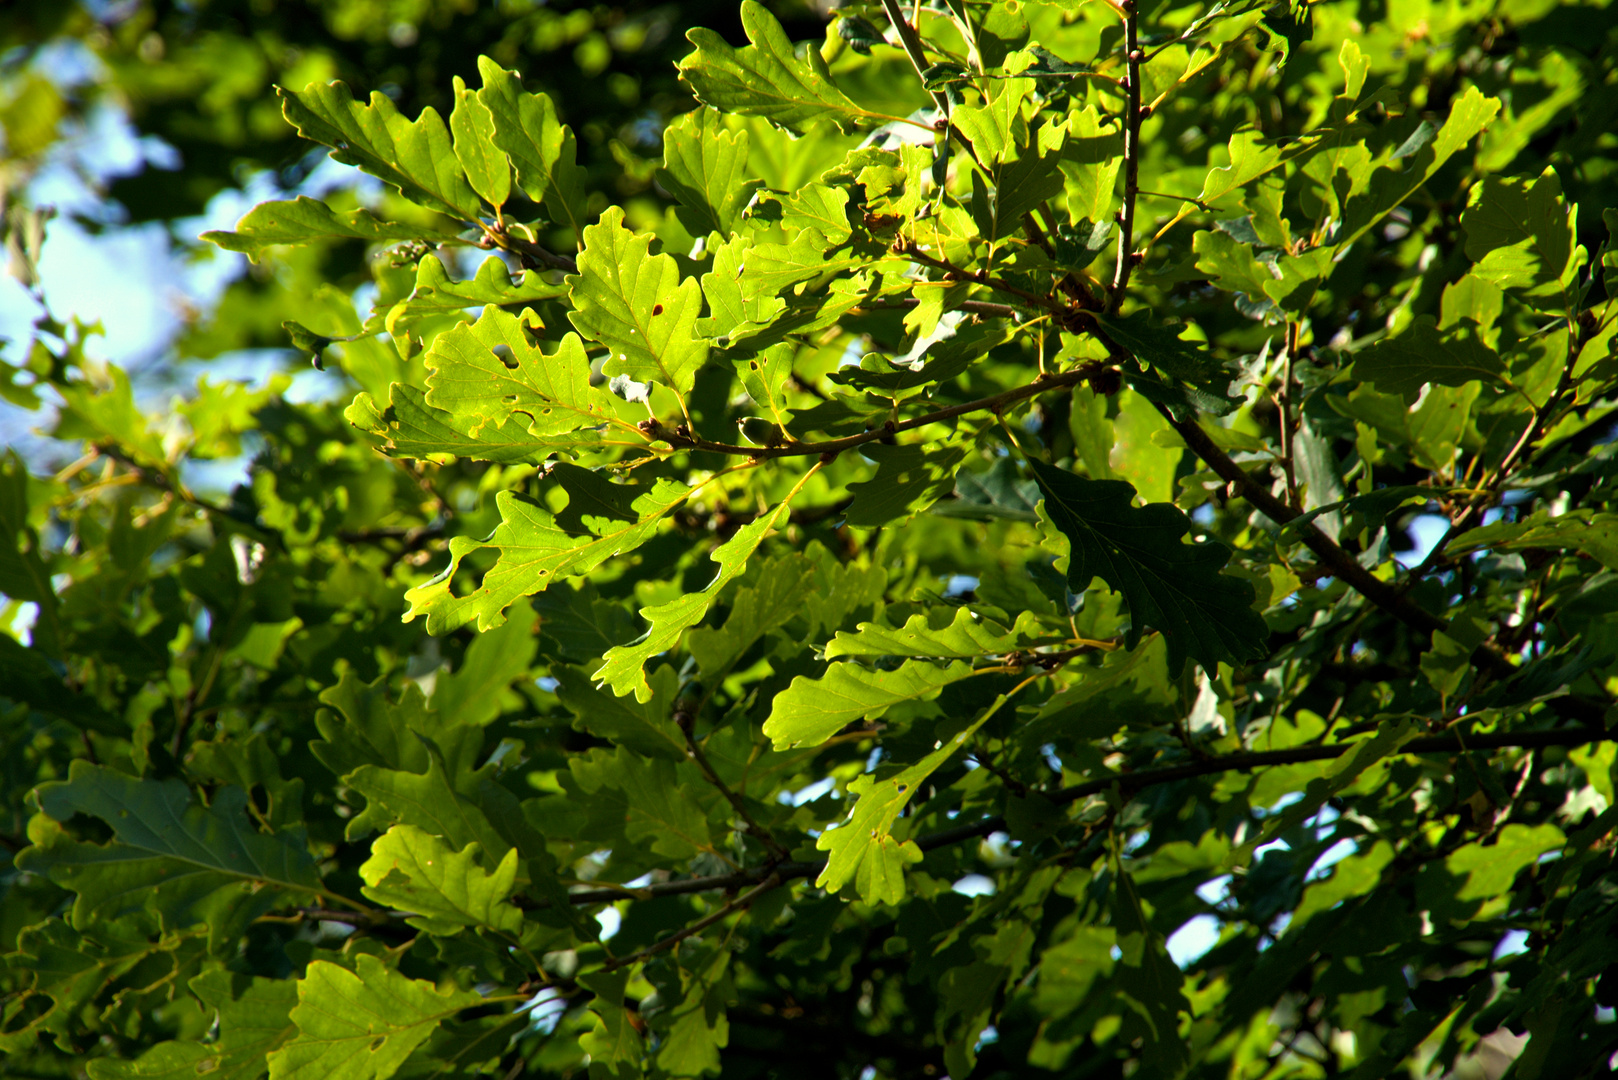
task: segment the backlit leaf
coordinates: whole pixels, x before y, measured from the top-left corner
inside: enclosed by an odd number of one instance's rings
[[[367,104],[355,100],[344,83],[336,82],[324,85],[312,84],[301,91],[279,90],[284,114],[304,138],[329,146],[335,160],[357,166],[399,189],[406,197],[429,208],[461,219],[474,220],[482,207],[452,149],[449,129],[436,111],[427,107],[415,122],[404,118],[385,94],[373,92]]]
[[[667,254],[650,255],[651,236],[632,233],[623,226],[623,212],[613,207],[584,232],[584,249],[578,258],[579,273],[566,279],[574,307],[568,318],[584,337],[607,346],[610,354],[602,370],[606,375],[622,375],[641,382],[655,381],[682,395],[689,392],[707,355],[707,345],[696,335],[695,324],[702,305],[702,293],[695,278],[681,281],[675,260]]]
[[[394,827],[371,844],[371,857],[358,870],[365,883],[362,893],[379,904],[413,913],[410,924],[429,933],[447,935],[466,927],[483,927],[511,934],[521,929],[522,913],[507,901],[515,882],[518,854],[515,848],[508,850],[491,873],[480,866],[482,851],[475,843],[457,851],[440,838],[408,824]]]
[[[370,954],[360,954],[354,971],[322,959],[311,963],[297,986],[298,1004],[290,1014],[299,1031],[295,1039],[268,1056],[270,1080],[385,1080],[399,1070],[412,1051],[431,1035],[439,1023],[482,1001],[476,992],[451,988],[442,991],[427,981],[409,979]]]

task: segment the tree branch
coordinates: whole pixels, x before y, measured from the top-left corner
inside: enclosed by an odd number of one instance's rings
[[[1118,787],[1123,792],[1132,793],[1153,786],[1227,772],[1337,758],[1359,746],[1352,742],[1225,755],[1183,764],[1102,777],[1044,795],[1060,806]],[[628,898],[646,899],[760,885],[722,910],[689,927],[681,936],[690,936],[767,890],[785,882],[818,875],[827,863],[818,860],[783,863],[771,869],[661,883],[626,892],[623,888],[583,890],[570,894],[569,901],[576,905],[607,903]],[[1466,736],[1437,736],[1413,740],[1399,749],[1398,754],[1417,755],[1455,754],[1469,751],[1507,749],[1537,749],[1553,746],[1579,746],[1618,739],[1601,729],[1567,728],[1544,731],[1491,733]],[[915,838],[924,853],[1006,829],[1004,817],[994,816]]]
[[[1063,373],[1043,373],[1032,382],[998,394],[948,407],[900,422],[891,422],[873,430],[840,439],[809,443],[790,441],[773,446],[748,446],[716,442],[691,435],[683,424],[672,433],[655,420],[642,422],[642,430],[653,438],[663,440],[676,447],[760,460],[799,456],[834,456],[845,450],[886,438],[894,434],[978,411],[999,411],[1019,401],[1059,387],[1070,387],[1088,379],[1095,373],[1096,365],[1086,365]]]
[[[695,739],[693,731],[694,719],[690,713],[680,711],[675,714],[675,720],[684,735],[686,754],[697,766],[709,783],[720,792],[746,826],[749,834],[757,838],[770,852],[775,864],[790,861],[790,852],[777,840],[769,829],[758,822],[750,813],[740,795],[731,789],[713,768],[700,743]]]
[[[1357,592],[1413,629],[1426,633],[1446,633],[1449,629],[1448,621],[1418,606],[1398,588],[1373,575],[1350,553],[1309,522],[1296,527],[1299,540],[1312,550],[1330,575],[1343,581]],[[1167,409],[1158,405],[1159,411],[1190,447],[1216,473],[1231,485],[1231,495],[1246,498],[1254,507],[1278,524],[1287,524],[1302,516],[1257,483],[1218,446],[1195,421],[1177,421]],[[1579,723],[1600,726],[1607,710],[1603,704],[1568,695],[1553,700],[1550,705],[1560,714]],[[1486,642],[1471,653],[1470,663],[1501,679],[1510,678],[1520,670],[1498,648]]]
[[[905,17],[899,0],[882,0],[884,10],[900,40],[901,46],[910,60],[925,89],[925,71],[929,66],[917,28],[911,25]],[[950,112],[947,94],[940,90],[927,90],[946,121]]]

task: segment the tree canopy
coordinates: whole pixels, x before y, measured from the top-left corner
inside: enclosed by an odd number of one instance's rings
[[[101,191],[108,220],[184,223],[250,178],[277,196],[198,241],[251,263],[163,359],[181,392],[157,395],[100,352],[96,327],[48,312],[0,351],[0,393],[43,437],[0,461],[0,1072],[20,1077],[354,1080],[468,1075],[558,1077],[1570,1077],[1602,1073],[1618,1051],[1618,741],[1618,210],[1618,11],[1537,0],[884,2],[813,9],[719,4],[140,3],[18,5],[0,28],[3,222],[13,275],[36,295],[49,217],[35,186],[91,109],[111,107],[170,157]],[[256,356],[257,379],[206,373]],[[324,393],[289,374],[312,361]]]

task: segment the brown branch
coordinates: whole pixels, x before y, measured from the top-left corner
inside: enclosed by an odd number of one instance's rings
[[[1106,776],[1046,794],[1056,805],[1064,805],[1114,788],[1131,793],[1150,787],[1219,773],[1337,758],[1361,745],[1353,742],[1224,755],[1172,766]],[[1618,739],[1600,728],[1566,728],[1544,731],[1473,734],[1463,739],[1453,735],[1414,739],[1396,752],[1403,755],[1437,755],[1486,750],[1581,746]],[[783,863],[771,869],[661,883],[627,892],[627,897],[647,899],[745,887],[779,878],[777,884],[818,875],[825,867],[825,861]],[[924,853],[1006,829],[1005,818],[994,816],[916,838],[916,843]],[[626,890],[622,888],[576,891],[568,897],[573,904],[606,903],[626,899]],[[693,934],[764,890],[760,889],[735,900],[727,908],[690,929]]]
[[[1414,629],[1426,633],[1447,633],[1449,622],[1414,603],[1402,590],[1382,580],[1360,565],[1357,559],[1318,529],[1311,520],[1296,527],[1298,538],[1317,556],[1328,574],[1344,582],[1365,598]],[[1230,484],[1232,497],[1241,496],[1270,519],[1283,526],[1302,516],[1249,476],[1193,421],[1177,421],[1167,409],[1158,405],[1159,411],[1190,447],[1216,473]],[[1559,713],[1579,723],[1598,726],[1604,723],[1606,705],[1569,695],[1554,699],[1550,706]],[[1500,679],[1510,678],[1520,670],[1496,645],[1486,642],[1473,651],[1469,659],[1473,665]]]
[[[1133,245],[1137,197],[1139,193],[1138,176],[1140,151],[1142,52],[1139,45],[1139,16],[1135,0],[1123,0],[1118,6],[1124,19],[1127,74],[1126,100],[1124,116],[1124,161],[1125,181],[1123,202],[1117,219],[1120,227],[1116,271],[1106,308],[1110,314],[1119,311],[1136,260]]]
[[[945,259],[938,258],[921,251],[914,241],[902,236],[895,240],[893,247],[895,252],[921,264],[943,271],[947,279],[974,283],[1021,298],[1029,303],[1060,315],[1067,315],[1067,309],[1048,296],[1040,296],[992,276],[985,271],[973,271],[957,266]]]
[[[675,713],[674,718],[684,737],[686,754],[698,767],[706,779],[730,804],[735,812],[746,826],[748,834],[756,837],[770,851],[774,864],[790,861],[790,852],[776,839],[771,831],[752,816],[741,796],[730,788],[713,768],[700,743],[694,738],[694,717],[683,710]]]
[[[1073,386],[1094,376],[1095,365],[1087,365],[1057,374],[1043,373],[1031,383],[998,394],[948,407],[900,422],[892,422],[861,434],[829,441],[809,443],[790,441],[773,446],[752,446],[715,442],[692,435],[683,425],[672,433],[655,421],[643,421],[643,430],[654,439],[660,439],[678,448],[690,449],[760,460],[800,456],[834,456],[846,450],[886,438],[894,434],[978,411],[998,412],[1015,403],[1052,389]]]
[[[484,224],[485,237],[478,246],[487,247],[498,247],[518,256],[527,269],[547,268],[561,270],[571,274],[577,272],[577,265],[574,259],[551,252],[542,246],[517,235],[499,224],[492,225]]]

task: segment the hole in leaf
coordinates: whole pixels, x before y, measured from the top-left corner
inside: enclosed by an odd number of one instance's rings
[[[370,1051],[374,1053],[380,1051],[386,1042],[386,1036],[379,1036],[372,1040],[369,1047]]]

